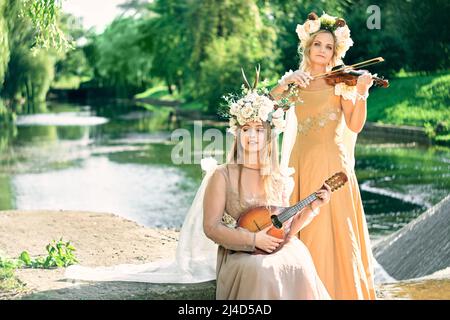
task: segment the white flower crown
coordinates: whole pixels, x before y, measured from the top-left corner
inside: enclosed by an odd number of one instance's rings
[[[343,58],[349,48],[353,45],[353,41],[350,36],[350,30],[346,24],[344,19],[331,16],[323,12],[322,16],[319,18],[316,13],[313,12],[308,15],[307,21],[303,25],[297,24],[296,32],[299,38],[301,47],[304,49],[309,38],[316,32],[320,30],[327,30],[331,32],[335,35],[336,39],[336,54],[339,59]]]
[[[219,112],[224,117],[229,119],[229,127],[227,131],[236,136],[238,125],[242,126],[246,123],[256,121],[268,122],[275,131],[276,134],[283,132],[286,126],[285,113],[292,105],[287,99],[282,99],[276,102],[270,95],[268,89],[264,86],[261,88],[258,87],[260,69],[258,65],[253,86],[250,85],[242,69],[242,74],[244,79],[244,83],[241,94],[237,95],[233,94],[229,94],[223,97],[226,103]],[[266,81],[262,82],[265,85]]]

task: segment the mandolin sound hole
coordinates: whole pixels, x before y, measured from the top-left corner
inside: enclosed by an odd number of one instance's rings
[[[281,229],[283,225],[282,224],[280,220],[279,220],[277,215],[272,215],[271,217],[272,223],[276,228]]]

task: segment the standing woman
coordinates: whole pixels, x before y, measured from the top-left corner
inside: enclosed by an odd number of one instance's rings
[[[300,42],[299,50],[301,57],[300,69],[294,72],[290,71],[285,74],[271,93],[276,99],[288,95],[297,106],[289,110],[287,116],[287,128],[283,138],[281,168],[287,175],[290,167],[295,169],[294,177],[295,187],[290,199],[291,205],[304,198],[319,187],[326,177],[340,171],[346,172],[350,182],[334,194],[330,202],[321,209],[321,213],[297,235],[309,249],[319,275],[332,299],[375,299],[371,245],[358,185],[354,170],[354,158],[353,153],[356,134],[360,132],[365,124],[368,92],[373,83],[371,74],[367,73],[359,77],[356,86],[350,86],[340,83],[334,86],[328,85],[324,79],[312,79],[315,75],[330,71],[332,67],[341,64],[341,59],[353,42],[350,37],[350,31],[344,20],[324,14],[319,18],[315,13],[310,13],[305,24],[296,26]],[[293,95],[289,84],[294,84],[298,89]]]

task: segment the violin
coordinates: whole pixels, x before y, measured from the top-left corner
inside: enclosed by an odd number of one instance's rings
[[[379,57],[348,66],[342,65],[333,67],[331,71],[321,74],[317,75],[313,77],[315,79],[324,78],[328,85],[335,85],[339,83],[344,83],[349,86],[356,86],[358,77],[368,72],[367,70],[356,70],[356,68],[373,64],[378,63],[384,61],[383,57]],[[376,74],[371,76],[374,81],[374,86],[379,86],[385,88],[389,87],[389,81],[383,78],[384,77],[379,78]]]

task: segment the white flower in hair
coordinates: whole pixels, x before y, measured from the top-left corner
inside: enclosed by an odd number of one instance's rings
[[[244,108],[241,109],[240,113],[243,118],[250,118],[254,111],[250,103],[246,103],[244,107]]]
[[[232,103],[230,107],[230,114],[233,115],[237,115],[237,114],[239,110],[239,105],[236,103]]]
[[[316,32],[320,29],[321,24],[319,19],[315,19],[317,20],[307,20],[304,25],[304,30],[308,35],[309,37],[309,34]]]
[[[338,39],[341,39],[345,41],[350,38],[350,30],[346,24],[345,26],[337,28],[334,32],[334,33]]]
[[[271,109],[262,107],[259,110],[258,116],[261,120],[262,121],[266,121],[268,120],[268,116],[271,111]]]
[[[299,38],[301,47],[305,48],[307,42],[310,37],[316,32],[320,30],[327,30],[334,33],[336,40],[336,54],[339,59],[344,57],[346,52],[353,44],[353,42],[350,36],[350,30],[346,24],[345,20],[341,18],[334,17],[329,15],[324,12],[321,17],[318,17],[316,13],[313,12],[308,15],[308,20],[302,25],[298,24],[296,28],[296,32]]]
[[[299,39],[301,40],[302,44],[306,42],[309,37],[309,35],[305,30],[304,26],[298,24],[296,29],[296,33],[297,33]]]
[[[287,99],[283,99],[276,101],[270,96],[267,88],[258,88],[259,72],[260,72],[259,66],[256,70],[256,77],[253,86],[248,83],[244,71],[242,70],[244,81],[244,86],[241,95],[231,94],[225,96],[224,99],[227,103],[225,106],[225,111],[221,111],[223,116],[229,118],[229,127],[227,131],[234,135],[237,135],[237,127],[252,121],[257,121],[268,122],[277,134],[283,131],[286,125],[284,118],[286,112],[293,104]]]
[[[245,118],[244,119],[240,113],[237,115],[237,122],[240,123],[238,124],[242,126],[243,125],[247,122]]]

